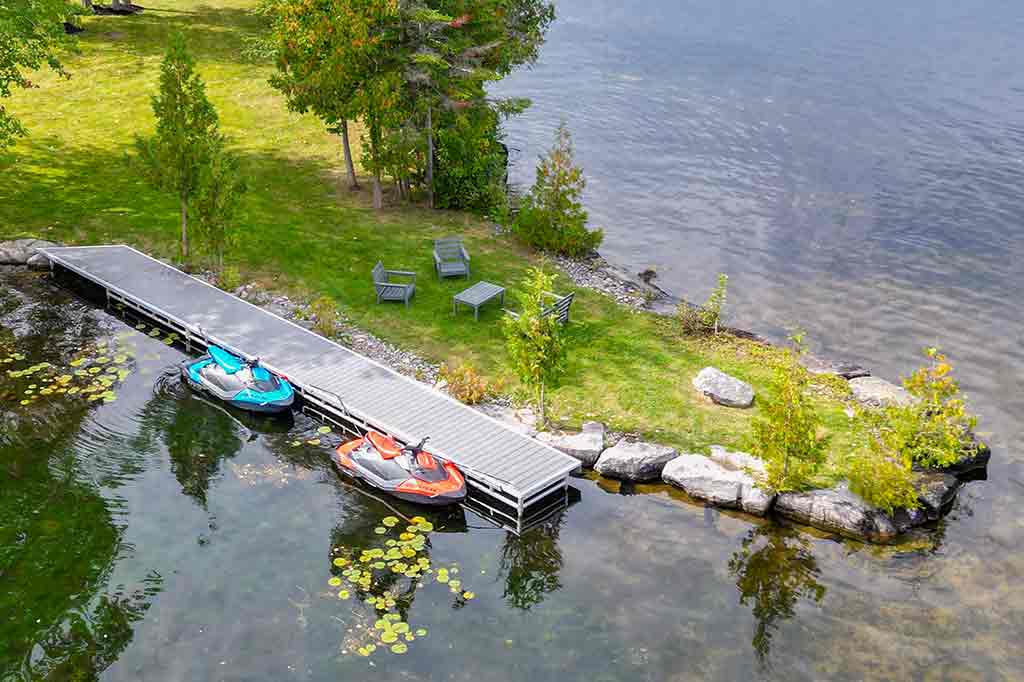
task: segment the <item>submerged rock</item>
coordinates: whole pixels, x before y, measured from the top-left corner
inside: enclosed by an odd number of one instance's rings
[[[692,383],[695,388],[717,404],[730,407],[745,408],[750,407],[754,400],[754,390],[749,384],[729,375],[714,367],[706,367],[697,374]]]
[[[635,481],[644,481],[656,479],[660,476],[665,465],[679,454],[671,447],[643,442],[631,442],[623,440],[602,453],[594,466],[595,470],[604,475],[609,477]]]
[[[738,509],[763,517],[771,507],[775,497],[758,487],[753,477],[741,469],[748,459],[756,460],[748,454],[731,452],[716,446],[715,454],[718,460],[698,454],[684,454],[667,463],[662,473],[663,480],[682,489],[694,498],[704,500],[715,506]],[[731,465],[739,465],[735,469]],[[730,465],[723,465],[723,461]]]
[[[0,265],[29,265],[29,261],[38,254],[39,249],[58,246],[55,242],[26,238],[0,242]],[[48,269],[48,260],[42,255]]]
[[[872,376],[850,379],[849,385],[856,400],[867,405],[878,407],[892,405],[907,406],[914,402],[913,396],[905,389],[881,378]]]
[[[593,467],[598,460],[604,450],[605,434],[605,426],[597,422],[587,422],[583,424],[581,433],[552,433],[544,432],[537,434],[537,439],[577,459],[586,467]]]

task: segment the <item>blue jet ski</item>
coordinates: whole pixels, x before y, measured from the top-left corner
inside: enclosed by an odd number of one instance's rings
[[[211,343],[208,347],[208,353],[196,360],[190,360],[181,364],[181,372],[184,382],[194,389],[208,394],[235,407],[252,412],[271,413],[281,412],[290,409],[294,400],[294,390],[288,381],[273,374],[261,366],[258,359],[250,363]]]

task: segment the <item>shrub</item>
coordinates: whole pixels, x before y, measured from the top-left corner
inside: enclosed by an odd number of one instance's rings
[[[586,229],[587,213],[582,206],[582,193],[585,187],[585,181],[581,169],[575,165],[573,148],[569,132],[564,123],[558,128],[554,145],[546,157],[542,158],[536,170],[536,180],[528,195],[524,200],[513,227],[514,232],[526,243],[539,249],[574,257],[585,255],[599,246],[603,238],[603,231]]]
[[[719,272],[718,282],[705,303],[699,306],[695,306],[684,301],[679,304],[676,316],[683,334],[692,335],[710,332],[717,333],[722,322],[727,297],[728,275]]]
[[[242,278],[239,269],[235,266],[224,266],[221,270],[217,277],[217,284],[222,290],[229,291],[233,291],[239,288],[242,283]]]
[[[913,509],[919,506],[918,495],[913,483],[912,469],[908,460],[889,457],[880,453],[874,448],[870,447],[859,451],[852,456],[847,465],[847,477],[851,491],[855,493],[870,504],[891,515],[897,508]]]
[[[310,307],[310,312],[314,322],[314,328],[320,335],[330,338],[335,334],[340,317],[336,304],[330,297],[323,295],[313,301]]]
[[[807,391],[810,380],[809,374],[797,361],[803,350],[800,336],[793,337],[795,350],[788,349],[776,366],[777,396],[762,407],[763,417],[753,420],[754,451],[766,464],[767,475],[762,483],[768,488],[777,492],[802,489],[807,486],[824,462],[828,440],[819,436],[821,420]]]
[[[461,363],[453,368],[445,364],[439,369],[439,377],[447,383],[447,390],[451,396],[466,404],[478,404],[493,394],[492,389],[485,378],[479,374],[475,367],[467,363]]]
[[[900,412],[911,414],[916,422],[917,428],[912,431],[908,428],[902,429],[903,437],[902,449],[916,462],[924,466],[944,468],[954,464],[965,456],[974,454],[978,447],[972,434],[977,424],[977,418],[967,413],[965,402],[961,396],[959,384],[952,376],[953,368],[947,357],[936,348],[927,348],[924,352],[931,362],[920,368],[903,381],[905,388],[918,399],[917,403],[909,408],[901,408]]]

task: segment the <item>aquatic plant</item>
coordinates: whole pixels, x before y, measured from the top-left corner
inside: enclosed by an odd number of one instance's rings
[[[117,340],[105,346],[89,346],[82,349],[63,368],[48,362],[43,362],[27,365],[25,355],[10,348],[0,346],[0,362],[9,381],[0,394],[0,401],[17,397],[18,406],[28,407],[41,400],[70,399],[109,403],[116,401],[116,386],[125,380],[132,371],[134,350]]]
[[[428,635],[428,629],[411,625],[402,615],[407,611],[416,592],[432,582],[446,586],[459,607],[477,596],[465,587],[458,577],[460,570],[457,564],[435,565],[427,554],[428,534],[434,530],[433,524],[422,516],[413,516],[404,527],[399,517],[391,515],[382,518],[373,531],[382,538],[380,545],[360,548],[337,546],[332,549],[331,574],[327,582],[333,590],[348,582],[347,587],[329,594],[344,602],[354,597],[356,604],[362,603],[369,611],[356,616],[354,625],[348,628],[348,634],[342,647],[342,653],[369,656],[379,650],[386,650],[399,655],[408,652],[408,644]]]

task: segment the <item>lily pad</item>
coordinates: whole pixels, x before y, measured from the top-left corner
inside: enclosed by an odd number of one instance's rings
[[[424,521],[416,525],[419,530],[425,533],[428,533],[434,530],[433,524],[428,521]]]
[[[397,633],[391,630],[385,630],[380,637],[381,641],[389,644],[397,641],[398,637]]]
[[[374,529],[374,533],[380,535],[387,533],[387,528],[386,528],[382,526],[379,526]]]
[[[417,637],[425,637],[428,633],[427,629],[425,628],[418,628],[415,633]]]
[[[332,433],[331,432],[332,430],[330,426],[329,426],[323,425],[325,426],[322,426],[317,429],[317,433],[322,434]]]
[[[392,653],[400,655],[406,653],[408,649],[407,645],[400,642],[392,645],[391,649]]]
[[[342,581],[338,576],[333,576],[328,580],[328,584],[333,587],[341,586]]]
[[[475,593],[471,591],[467,591],[462,594],[463,598],[467,600],[471,600],[475,598]]]
[[[337,594],[338,598],[342,600],[346,600],[350,598],[350,593],[348,590],[342,589]]]
[[[394,516],[389,516],[382,519],[382,525],[389,527],[394,527],[398,523],[399,519]]]
[[[333,560],[333,564],[338,567],[342,567],[348,564],[348,560],[342,557],[337,557]]]
[[[321,442],[319,438],[316,438],[312,439],[306,440],[307,444],[316,446],[321,444]]]

